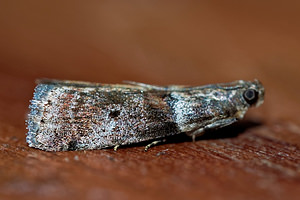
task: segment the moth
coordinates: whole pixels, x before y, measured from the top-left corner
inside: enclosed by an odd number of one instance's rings
[[[250,81],[239,80],[233,82],[193,87],[173,85],[169,86],[158,86],[132,82],[125,84],[103,84],[73,81],[45,80],[39,80],[29,107],[30,111],[26,122],[28,131],[26,139],[30,147],[48,151],[58,151],[100,149],[110,147],[116,147],[151,140],[156,140],[184,132],[194,139],[209,130],[217,129],[231,124],[243,118],[248,109],[252,106],[260,106],[264,100],[264,87],[258,80]]]

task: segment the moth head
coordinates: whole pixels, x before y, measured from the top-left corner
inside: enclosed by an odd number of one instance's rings
[[[257,107],[261,105],[264,101],[264,88],[262,84],[257,80],[251,81],[247,81],[239,80],[241,81],[236,81],[229,84],[226,86],[231,89],[229,89],[229,98],[232,103],[232,105],[236,108],[236,112],[234,116],[239,119],[242,119],[249,108],[254,106]]]
[[[243,90],[242,94],[242,98],[247,105],[250,106],[255,106],[257,107],[261,105],[264,101],[264,88],[262,84],[257,80],[252,81],[254,82],[247,82],[245,87]]]

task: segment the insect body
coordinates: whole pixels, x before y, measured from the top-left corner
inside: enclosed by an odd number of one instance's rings
[[[33,100],[31,100],[30,111],[27,122],[27,141],[29,146],[48,151],[58,151],[75,150],[98,149],[141,142],[160,138],[184,132],[194,138],[203,134],[206,130],[215,129],[229,125],[242,118],[251,105],[258,106],[263,103],[264,95],[264,88],[258,80],[251,82],[241,80],[229,83],[202,86],[198,87],[171,86],[163,87],[148,85],[140,83],[133,83],[121,85],[97,84],[82,82],[47,80],[41,80],[35,89]]]

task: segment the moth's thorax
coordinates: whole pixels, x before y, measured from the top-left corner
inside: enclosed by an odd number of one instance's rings
[[[207,125],[217,121],[229,119],[242,119],[247,111],[251,105],[248,104],[244,98],[244,92],[249,89],[254,89],[258,91],[258,99],[255,105],[257,106],[262,104],[264,96],[264,89],[260,82],[256,81],[251,82],[243,81],[238,81],[226,84],[209,85],[205,87],[201,87],[190,92],[172,92],[171,95],[173,99],[173,103],[174,117],[179,127],[182,132],[187,132],[192,131],[196,129],[203,128]]]
[[[218,120],[234,117],[240,107],[235,106],[235,101],[236,91],[226,91],[221,89],[217,89],[207,88],[209,89],[200,90],[188,95],[184,93],[177,92],[173,92],[171,95],[174,101],[173,106],[176,121],[179,127],[182,132],[187,132],[195,130],[205,126],[208,124]]]

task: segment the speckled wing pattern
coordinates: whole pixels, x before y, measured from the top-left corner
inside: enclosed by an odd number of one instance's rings
[[[29,107],[30,111],[27,121],[27,141],[29,146],[48,151],[58,151],[77,150],[98,149],[141,142],[160,138],[184,132],[192,136],[199,136],[206,128],[217,128],[232,123],[231,119],[242,118],[249,106],[242,98],[239,90],[243,91],[251,87],[256,89],[262,93],[262,85],[258,82],[247,82],[241,81],[223,85],[209,85],[201,87],[194,87],[172,86],[164,87],[148,85],[140,83],[122,84],[98,84],[82,82],[69,81],[41,80],[35,89],[34,96]]]
[[[118,145],[124,145],[167,136],[178,133],[178,129],[172,117],[172,113],[167,100],[168,96],[165,92],[146,90],[145,91],[138,87],[133,87],[129,85],[95,85],[75,83],[51,82],[42,82],[36,87],[34,97],[30,106],[31,111],[28,118],[28,130],[27,141],[29,145],[38,148],[51,151],[77,150],[84,149],[98,149]]]

